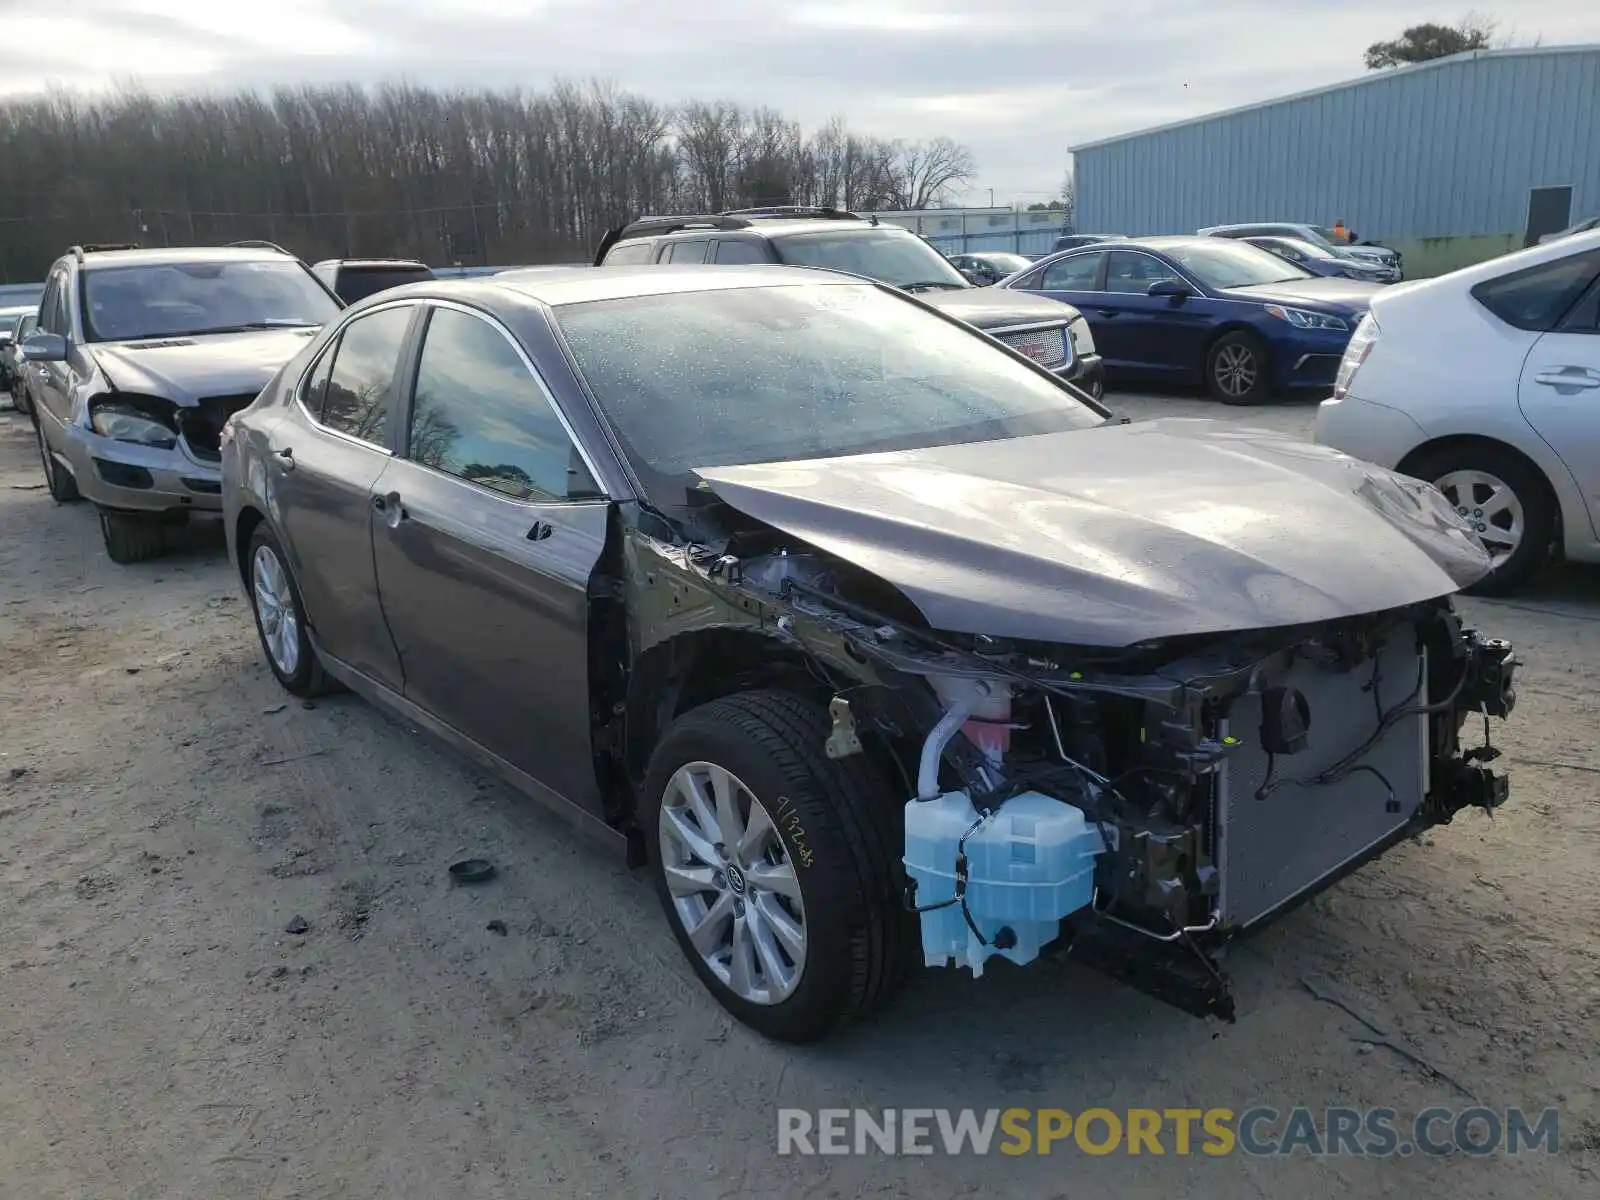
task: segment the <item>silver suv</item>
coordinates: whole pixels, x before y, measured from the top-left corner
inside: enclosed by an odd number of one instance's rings
[[[1199,235],[1244,239],[1256,237],[1293,238],[1312,243],[1340,257],[1371,264],[1391,274],[1385,282],[1397,282],[1403,278],[1403,260],[1397,251],[1371,243],[1352,244],[1331,229],[1309,224],[1274,222],[1256,222],[1205,227],[1196,231]]]
[[[47,487],[58,503],[86,498],[97,505],[106,548],[112,560],[124,564],[151,558],[165,549],[167,528],[185,522],[193,511],[217,511],[221,508],[219,434],[227,418],[250,403],[271,378],[343,305],[298,258],[269,243],[243,243],[228,247],[142,249],[132,246],[75,246],[51,267],[41,301],[38,326],[21,347],[29,369],[33,417]]]

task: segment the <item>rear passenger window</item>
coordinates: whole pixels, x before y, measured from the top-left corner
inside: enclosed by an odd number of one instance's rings
[[[1600,334],[1600,279],[1590,287],[1588,292],[1567,315],[1560,325],[1561,332]]]
[[[387,444],[387,428],[400,352],[415,306],[404,305],[361,316],[345,327],[329,373],[320,419],[324,425],[355,438],[381,446]]]
[[[662,256],[660,261],[684,264],[695,264],[704,262],[709,243],[703,239],[669,244]]]
[[[1498,318],[1519,329],[1542,332],[1555,327],[1600,273],[1600,251],[1591,251],[1542,264],[1485,281],[1472,288],[1471,294]]]
[[[719,264],[765,263],[769,261],[759,245],[745,241],[719,241],[715,247],[714,261]]]
[[[627,243],[613,247],[607,254],[602,265],[627,265],[642,264],[650,262],[651,241]]]
[[[453,309],[435,309],[426,332],[416,380],[408,455],[417,462],[523,501],[555,501],[598,497],[599,490],[540,385],[506,336],[483,319]]]

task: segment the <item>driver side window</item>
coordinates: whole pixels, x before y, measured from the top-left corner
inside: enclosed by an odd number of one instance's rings
[[[1164,264],[1148,255],[1124,251],[1112,252],[1107,274],[1106,291],[1127,294],[1146,294],[1151,284],[1160,280],[1177,279],[1175,273]]]

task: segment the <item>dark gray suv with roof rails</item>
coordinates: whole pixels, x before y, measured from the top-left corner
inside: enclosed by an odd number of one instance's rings
[[[1096,397],[1103,393],[1103,368],[1087,321],[1077,309],[1057,301],[975,286],[942,254],[914,233],[868,216],[822,207],[779,206],[728,211],[721,214],[649,217],[608,232],[596,252],[595,266],[774,263],[830,270],[865,277],[917,295],[923,301],[992,336]]]

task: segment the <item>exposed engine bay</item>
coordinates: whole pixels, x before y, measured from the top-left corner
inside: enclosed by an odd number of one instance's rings
[[[713,502],[698,514],[699,535],[686,547],[646,538],[650,556],[673,565],[759,624],[763,632],[804,652],[831,694],[829,756],[881,753],[906,788],[906,904],[921,920],[926,962],[966,964],[977,974],[993,954],[1024,964],[1042,952],[1069,954],[1190,1012],[1233,1020],[1234,1002],[1218,956],[1223,945],[1322,889],[1403,839],[1473,806],[1490,812],[1507,799],[1507,781],[1490,769],[1489,720],[1508,716],[1515,702],[1512,647],[1464,627],[1447,596],[1368,614],[1263,630],[1169,637],[1117,648],[1056,644],[934,630],[898,589],[864,570]],[[1461,734],[1472,717],[1483,721],[1483,743],[1464,748]]]

